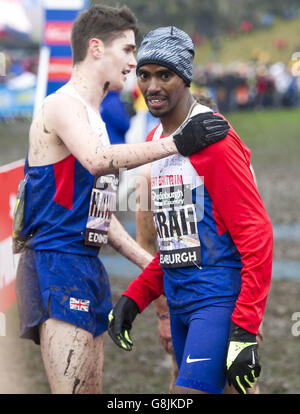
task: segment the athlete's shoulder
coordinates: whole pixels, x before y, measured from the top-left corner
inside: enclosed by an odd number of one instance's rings
[[[230,143],[228,139],[228,137],[232,134],[230,133],[233,129],[230,124],[230,130],[228,133],[226,138],[219,141],[206,147],[206,148],[195,153],[190,156],[191,158],[193,155],[193,158],[203,156],[204,154],[207,156],[215,156],[220,152],[224,151],[224,147],[225,149]],[[207,104],[203,104],[198,102],[197,103],[194,107],[192,112],[191,117],[193,117],[202,113],[204,118],[206,115],[212,114],[220,117],[224,119],[228,122],[228,120],[221,114],[214,109],[210,108]]]
[[[216,160],[223,161],[232,159],[234,157],[243,157],[248,162],[250,162],[251,151],[249,149],[241,139],[233,127],[230,123],[225,116],[218,112],[214,111],[214,115],[219,116],[226,120],[229,124],[230,128],[226,137],[215,143],[208,146],[202,150],[192,155],[189,157],[210,160],[212,162],[216,162]]]
[[[43,117],[49,126],[55,130],[57,126],[64,126],[70,128],[82,121],[86,123],[88,119],[86,110],[82,102],[74,97],[64,93],[56,92],[46,97],[41,108],[40,112],[43,112]]]
[[[66,113],[78,110],[82,110],[84,107],[81,101],[72,96],[62,92],[57,91],[57,92],[51,94],[46,97],[43,101],[41,108],[42,110],[50,113],[53,111],[56,117],[65,117]]]

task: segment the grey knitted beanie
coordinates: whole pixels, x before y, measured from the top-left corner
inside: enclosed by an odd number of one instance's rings
[[[193,76],[194,43],[188,34],[181,30],[173,26],[161,27],[147,33],[144,37],[137,53],[137,71],[142,65],[155,64],[167,67],[178,75],[190,86]]]

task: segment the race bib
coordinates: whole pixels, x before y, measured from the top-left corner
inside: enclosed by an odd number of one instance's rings
[[[119,182],[119,178],[114,175],[106,175],[104,176],[100,176],[95,178],[90,201],[89,214],[86,227],[85,244],[93,246],[100,247],[108,242],[108,231],[113,211],[116,211],[117,190]]]
[[[21,180],[18,187],[17,198],[13,214],[13,222],[12,235],[13,245],[12,249],[14,254],[21,253],[24,249],[26,241],[29,237],[27,234],[26,237],[23,233],[24,210],[25,198],[25,190],[28,177],[26,173],[24,180]]]
[[[184,184],[181,176],[170,176],[152,177],[152,206],[154,214],[154,220],[158,236],[159,250],[159,261],[161,266],[166,268],[175,267],[193,266],[201,263],[201,256],[200,241],[197,228],[197,216],[194,204],[192,198],[192,178],[189,183],[186,176]]]

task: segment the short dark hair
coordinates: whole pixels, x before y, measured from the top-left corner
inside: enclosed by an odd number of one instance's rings
[[[104,5],[96,5],[80,13],[74,22],[72,28],[71,37],[71,41],[73,65],[81,61],[83,61],[86,56],[89,40],[94,37],[103,41],[106,45],[108,44],[120,36],[123,31],[128,30],[133,30],[136,35],[137,33],[137,19],[131,10],[126,6],[124,6],[117,8]]]

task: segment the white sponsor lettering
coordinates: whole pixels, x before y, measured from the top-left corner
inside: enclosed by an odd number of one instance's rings
[[[178,264],[191,262],[195,262],[197,259],[197,255],[195,251],[190,252],[175,253],[167,254],[160,254],[160,263],[161,265],[166,264],[170,265],[171,264]]]
[[[107,175],[105,176],[100,176],[97,180],[96,184],[96,188],[101,188],[101,184],[107,184],[111,185],[113,190],[116,191],[118,188],[119,182],[119,178],[113,175]]]
[[[89,231],[88,234],[88,240],[89,242],[100,243],[106,244],[108,240],[108,238],[107,234],[104,234],[96,233]]]

